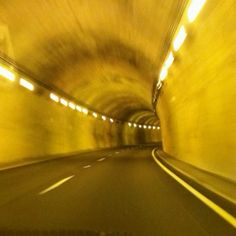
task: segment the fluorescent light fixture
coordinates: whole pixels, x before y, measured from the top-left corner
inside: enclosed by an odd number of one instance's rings
[[[82,112],[86,115],[88,114],[88,109],[86,108],[82,108]]]
[[[167,71],[168,69],[172,64],[174,60],[174,57],[172,52],[170,52],[164,64],[164,66],[166,69]]]
[[[131,127],[133,125],[129,122],[128,121],[128,126]]]
[[[163,81],[166,77],[168,73],[167,69],[164,67],[163,68],[160,73],[160,80]]]
[[[98,117],[97,113],[93,112],[92,114],[96,119]]]
[[[65,106],[68,106],[68,102],[66,100],[62,98],[60,98],[60,103]]]
[[[102,120],[104,120],[105,122],[106,118],[103,114],[102,116]]]
[[[59,98],[56,94],[52,93],[50,93],[50,99],[56,102],[59,102]]]
[[[157,129],[160,130],[160,128],[161,127],[157,126]]]
[[[1,66],[0,67],[0,76],[2,76],[11,81],[14,81],[15,80],[15,76],[14,73],[13,73],[5,68]]]
[[[113,123],[115,121],[111,118],[110,117],[110,122]]]
[[[148,127],[145,125],[143,125],[143,128],[146,129]]]
[[[78,105],[76,105],[76,110],[80,112],[82,112],[82,108]]]
[[[142,128],[142,125],[139,125],[139,128]]]
[[[202,8],[206,1],[207,0],[192,0],[192,1],[188,9],[187,15],[188,17],[188,19],[190,23],[194,21]]]
[[[136,127],[137,127],[137,124],[134,123],[133,126]]]
[[[149,129],[153,128],[149,125],[148,128]]]
[[[175,51],[176,51],[180,48],[184,41],[187,35],[186,31],[184,27],[185,26],[181,26],[181,27],[175,39],[174,38],[173,46]]]
[[[154,127],[153,125],[153,129],[156,129],[155,125]]]
[[[74,110],[75,110],[76,107],[74,103],[70,102],[69,103],[69,107]]]
[[[34,85],[32,84],[28,81],[22,78],[19,80],[19,84],[23,87],[31,91],[35,90],[34,89]]]

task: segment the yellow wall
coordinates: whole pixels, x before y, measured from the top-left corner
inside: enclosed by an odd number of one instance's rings
[[[162,89],[157,108],[161,123],[164,150],[168,153],[188,163],[231,179],[236,180],[236,29],[236,0],[228,0],[226,1],[207,1],[204,8],[194,23],[188,29],[188,35],[183,45],[177,54],[174,63],[170,69],[169,74]]]
[[[141,140],[137,138],[133,129],[125,129],[126,125],[124,126],[116,124],[111,125],[109,122],[105,122],[64,107],[52,101],[43,92],[32,92],[18,86],[15,82],[11,82],[1,77],[0,78],[0,165],[17,162],[37,159],[43,157],[47,158],[51,155],[63,154],[82,151],[83,150],[93,150],[99,148],[122,146],[120,145],[138,144]],[[146,141],[154,140],[158,140],[160,137],[153,132],[147,131],[147,137]],[[129,139],[125,138],[129,135]]]

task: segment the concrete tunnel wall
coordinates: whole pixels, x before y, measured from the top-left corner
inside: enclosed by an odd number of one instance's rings
[[[96,119],[90,115],[85,115],[79,112],[74,111],[50,100],[48,96],[44,91],[32,92],[21,87],[14,83],[1,78],[0,83],[1,92],[0,93],[0,153],[0,165],[3,166],[12,163],[24,162],[46,158],[52,158],[56,155],[64,155],[85,150],[94,150],[100,148],[106,148],[137,144],[145,142],[152,142],[161,140],[157,130],[147,130],[143,131],[133,128],[127,128],[127,123],[123,124],[112,124],[109,122]]]
[[[160,118],[163,140],[163,147],[165,151],[175,157],[195,166],[233,180],[236,181],[236,114],[235,110],[236,92],[236,33],[235,29],[236,21],[236,2],[233,0],[227,1],[207,1],[201,13],[193,24],[188,29],[188,35],[184,43],[176,55],[175,60],[169,71],[168,76],[164,82],[157,106],[157,111]]]

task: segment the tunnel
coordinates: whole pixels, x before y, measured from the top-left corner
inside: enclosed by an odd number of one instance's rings
[[[187,235],[207,235],[232,236],[236,234],[236,113],[235,109],[236,91],[236,1],[204,0],[53,0],[0,0],[0,188],[0,235],[91,235]]]

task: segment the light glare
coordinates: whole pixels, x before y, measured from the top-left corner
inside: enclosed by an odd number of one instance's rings
[[[160,80],[163,81],[166,77],[168,73],[167,69],[165,68],[163,68],[160,73]]]
[[[76,110],[80,112],[82,112],[82,108],[78,105],[76,105]]]
[[[148,127],[145,125],[143,125],[143,128],[146,129]]]
[[[53,93],[50,93],[50,99],[56,102],[59,102],[59,97]]]
[[[34,89],[34,85],[29,82],[26,80],[22,78],[21,78],[19,82],[20,85],[25,88],[31,91],[35,90]]]
[[[93,115],[96,119],[98,117],[97,113],[93,112],[92,116]]]
[[[134,123],[133,126],[136,127],[137,127],[137,124]]]
[[[174,50],[176,51],[180,48],[184,41],[187,35],[186,31],[184,27],[185,26],[181,26],[181,27],[173,43]]]
[[[113,123],[115,121],[111,118],[110,117],[110,122]]]
[[[192,1],[189,7],[187,15],[188,15],[188,19],[190,23],[194,21],[202,8],[206,1],[207,0],[192,0]]]
[[[133,125],[129,122],[128,125],[130,127]]]
[[[106,118],[103,114],[102,116],[102,120],[104,120],[105,122]]]
[[[82,108],[82,112],[86,115],[88,114],[88,109],[84,108]]]
[[[65,106],[68,106],[68,102],[66,100],[62,98],[60,98],[60,103]]]
[[[74,103],[70,102],[69,103],[69,107],[74,110],[75,110],[76,107]]]
[[[2,76],[11,81],[14,81],[15,80],[15,76],[12,72],[1,66],[0,67],[0,76]]]
[[[167,71],[169,68],[172,64],[174,60],[174,57],[172,52],[170,52],[164,64],[164,66],[166,69]]]

